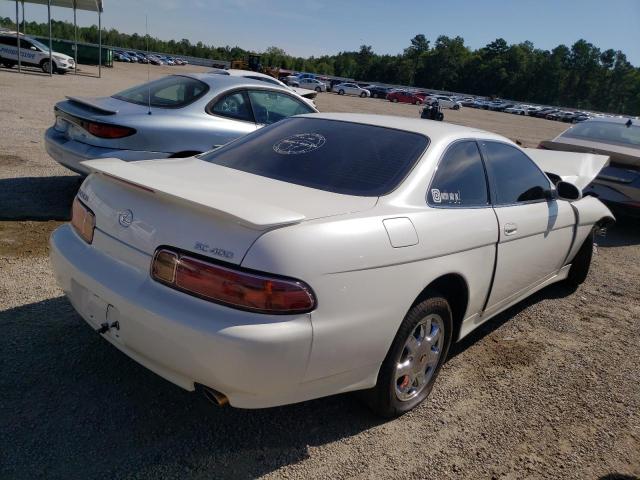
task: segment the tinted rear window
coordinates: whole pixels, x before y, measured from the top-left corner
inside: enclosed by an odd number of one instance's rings
[[[379,196],[390,192],[404,179],[428,145],[430,139],[419,134],[388,128],[341,121],[306,118],[289,118],[241,138],[226,146],[199,157],[210,162],[261,176],[336,193],[360,196]]]
[[[112,96],[115,98],[132,103],[143,105],[149,104],[153,107],[164,108],[177,108],[186,106],[199,98],[208,91],[208,85],[198,80],[188,77],[173,75],[130,88]]]
[[[562,137],[579,138],[593,141],[627,146],[631,147],[640,148],[640,126],[633,124],[628,127],[622,123],[595,121],[586,121],[586,122],[578,124],[562,134]]]

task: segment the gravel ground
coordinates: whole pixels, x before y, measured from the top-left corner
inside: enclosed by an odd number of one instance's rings
[[[618,224],[602,239],[587,282],[574,292],[561,285],[551,286],[504,313],[455,346],[427,403],[399,419],[385,423],[374,417],[350,394],[290,406],[256,411],[214,408],[199,396],[173,386],[127,358],[88,328],[56,286],[47,257],[47,237],[66,218],[79,178],[52,162],[43,151],[42,134],[53,121],[52,106],[65,95],[106,95],[147,79],[145,66],[116,64],[116,68],[103,70],[103,79],[91,78],[94,70],[85,66],[83,74],[49,77],[34,73],[22,75],[0,68],[0,365],[0,479],[59,478],[333,478],[632,478],[640,475],[640,233],[638,222]],[[445,112],[447,121],[493,130],[531,146],[560,132],[566,126],[550,121],[468,109]],[[417,107],[321,93],[316,102],[322,111],[349,111],[417,116]],[[197,67],[153,67],[152,77]]]

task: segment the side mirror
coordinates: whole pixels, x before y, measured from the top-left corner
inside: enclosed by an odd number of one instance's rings
[[[556,189],[558,198],[565,200],[572,201],[580,200],[582,197],[582,192],[576,186],[571,183],[563,181],[559,181],[556,185]]]
[[[37,51],[37,48],[35,46],[31,46],[30,49],[30,50]]]

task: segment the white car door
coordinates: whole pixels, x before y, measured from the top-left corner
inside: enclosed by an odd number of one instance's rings
[[[574,212],[568,202],[550,198],[551,184],[546,176],[529,157],[513,145],[496,141],[480,141],[489,176],[495,213],[499,224],[499,238],[493,287],[487,305],[487,312],[495,311],[523,296],[531,289],[555,275],[563,265],[572,243],[575,220]]]

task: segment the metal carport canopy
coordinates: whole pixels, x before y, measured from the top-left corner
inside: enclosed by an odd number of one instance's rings
[[[19,39],[20,34],[19,21],[19,14],[18,4],[21,3],[23,8],[23,23],[24,21],[24,3],[46,5],[48,12],[49,40],[49,75],[51,76],[53,72],[52,45],[51,6],[73,9],[74,19],[75,68],[77,73],[77,33],[76,10],[81,10],[97,12],[98,16],[98,37],[99,35],[98,65],[99,71],[98,76],[101,77],[102,57],[102,45],[101,36],[102,32],[101,23],[101,14],[103,11],[103,0],[14,0],[16,8],[16,38]],[[21,71],[21,54],[20,41],[17,40],[18,58],[18,70]]]
[[[51,0],[50,5],[52,6],[68,8],[75,8],[79,10],[83,10],[97,12],[103,12],[103,0]],[[49,0],[18,0],[22,3],[27,3],[45,5],[49,5]]]

